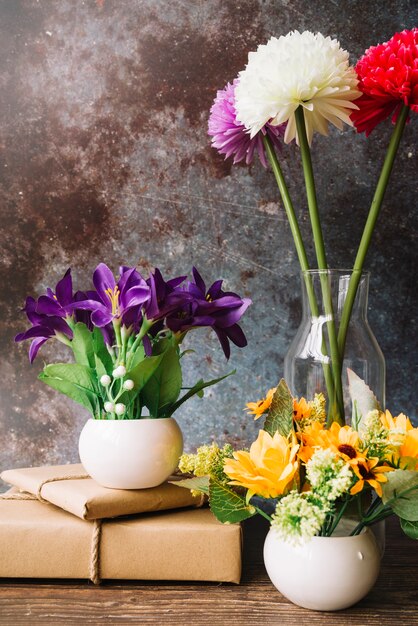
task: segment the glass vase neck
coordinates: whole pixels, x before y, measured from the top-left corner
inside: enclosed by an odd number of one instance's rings
[[[353,270],[337,269],[328,269],[326,270],[309,270],[301,272],[303,313],[309,317],[315,317],[327,315],[324,305],[323,290],[325,281],[329,287],[329,290],[332,295],[333,314],[336,321],[340,319],[347,294],[350,280]],[[369,272],[362,272],[357,292],[352,311],[351,318],[358,316],[367,319],[367,314],[368,293],[369,287]],[[313,293],[315,297],[315,306],[313,306],[310,297],[308,297]]]

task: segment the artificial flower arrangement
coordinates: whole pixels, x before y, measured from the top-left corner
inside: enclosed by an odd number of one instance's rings
[[[187,400],[195,395],[202,397],[205,388],[215,384],[231,374],[208,381],[199,380],[191,387],[183,388],[181,361],[187,350],[181,352],[181,345],[187,333],[193,329],[204,327],[212,329],[218,337],[226,358],[230,357],[230,341],[240,348],[246,345],[246,338],[238,323],[252,301],[222,289],[223,280],[217,280],[208,289],[197,269],[193,268],[193,280],[186,281],[187,276],[180,276],[166,281],[158,268],[145,280],[134,267],[121,267],[118,280],[104,263],[99,263],[93,274],[94,290],[73,292],[72,278],[70,268],[52,291],[49,287],[37,300],[28,296],[24,309],[31,325],[28,330],[16,336],[16,342],[30,339],[29,359],[32,363],[43,344],[50,339],[55,339],[69,347],[73,354],[75,363],[46,364],[39,377],[42,381],[85,407],[95,419],[138,419],[144,416],[155,418],[169,417]]]
[[[293,31],[285,36],[274,37],[249,54],[247,66],[233,82],[218,92],[210,112],[208,130],[214,148],[226,158],[233,157],[233,163],[244,161],[249,165],[257,152],[263,166],[271,165],[285,209],[305,283],[312,315],[324,308],[327,320],[322,348],[324,365],[324,373],[328,404],[328,417],[343,425],[345,420],[342,382],[341,378],[348,327],[366,256],[404,128],[411,112],[418,112],[418,28],[397,33],[387,42],[369,48],[354,67],[350,66],[348,52],[342,49],[338,41],[318,33]],[[310,148],[315,132],[327,136],[330,124],[341,130],[345,123],[368,136],[378,124],[390,117],[395,124],[354,263],[339,325],[336,324],[327,273],[328,265],[316,193]],[[311,268],[295,210],[278,157],[279,149],[294,140],[300,148],[316,262],[320,274],[323,307],[319,307],[308,270]]]
[[[356,418],[352,426],[341,426],[336,420],[327,427],[324,395],[319,393],[311,400],[293,398],[284,379],[260,401],[247,404],[247,409],[257,419],[264,416],[264,425],[249,449],[235,451],[229,443],[220,449],[215,443],[199,448],[196,454],[183,454],[178,465],[184,474],[193,475],[176,484],[207,494],[213,514],[223,523],[240,522],[258,513],[268,519],[278,536],[291,544],[302,544],[317,536],[330,537],[344,518],[351,518],[352,522],[349,534],[353,535],[395,513],[399,518],[402,529],[411,538],[418,539],[418,430],[405,415],[392,416],[389,411],[381,411],[376,399],[366,384],[350,370],[350,390],[356,410]]]

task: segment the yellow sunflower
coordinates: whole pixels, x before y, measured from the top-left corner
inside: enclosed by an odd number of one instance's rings
[[[238,451],[234,453],[234,459],[225,459],[224,472],[232,479],[229,484],[243,487],[248,489],[248,499],[255,494],[268,498],[282,495],[289,487],[298,469],[297,451],[299,447],[293,434],[290,440],[276,432],[273,437],[264,430],[260,430],[257,440],[252,444],[249,451]]]
[[[366,461],[366,451],[360,451],[360,445],[361,443],[358,432],[349,426],[342,426],[336,422],[333,422],[329,429],[325,430],[321,433],[322,445],[321,447],[329,448],[336,452],[340,457],[352,466]]]
[[[350,494],[354,495],[362,491],[366,483],[368,483],[375,490],[379,497],[382,497],[382,488],[380,483],[388,482],[385,473],[393,470],[393,468],[386,466],[381,466],[377,467],[379,460],[378,458],[371,458],[352,466],[352,469],[359,479],[351,489]]]
[[[394,431],[394,430],[406,432],[413,429],[413,425],[408,417],[402,413],[395,417],[392,416],[388,409],[385,413],[381,413],[380,418],[382,423],[384,427],[390,431]]]
[[[267,412],[271,405],[272,399],[274,394],[276,390],[276,387],[270,389],[267,393],[265,398],[262,399],[257,402],[250,402],[246,404],[246,409],[249,413],[254,415],[255,420],[261,417],[265,413]]]
[[[394,418],[387,409],[380,417],[382,424],[388,431],[389,444],[392,444],[388,459],[397,466],[415,470],[418,464],[418,428],[414,428],[409,418],[402,413]]]

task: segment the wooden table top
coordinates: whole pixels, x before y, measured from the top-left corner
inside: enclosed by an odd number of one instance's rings
[[[190,626],[209,625],[253,625],[284,626],[310,624],[340,626],[418,626],[418,543],[407,539],[400,530],[396,519],[387,520],[386,549],[379,578],[374,588],[367,597],[354,607],[343,611],[322,613],[299,608],[288,601],[273,587],[265,571],[262,558],[262,545],[267,529],[264,520],[258,518],[245,522],[244,561],[242,581],[241,585],[205,583],[160,583],[104,582],[99,588],[85,581],[55,581],[0,579],[0,624],[8,626],[26,624],[53,625],[66,624],[145,624]]]

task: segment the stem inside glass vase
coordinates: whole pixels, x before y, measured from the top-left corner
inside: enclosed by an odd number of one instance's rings
[[[329,332],[331,319],[334,327],[338,331],[352,272],[348,270],[310,270],[302,273],[302,320],[296,335],[285,357],[285,377],[293,394],[297,396],[313,400],[315,393],[324,393],[327,398],[328,422],[336,421],[336,415],[344,415],[349,423],[352,411],[351,401],[348,387],[347,368],[351,369],[368,384],[376,396],[381,406],[384,407],[385,370],[384,359],[381,351],[367,321],[368,273],[362,273],[347,333],[347,340],[344,353],[340,357],[338,369],[338,379],[334,378]],[[340,389],[341,405],[336,408],[337,398],[336,386]],[[311,298],[312,290],[315,296],[315,306],[311,307]],[[327,290],[324,297],[324,284],[327,280]]]

